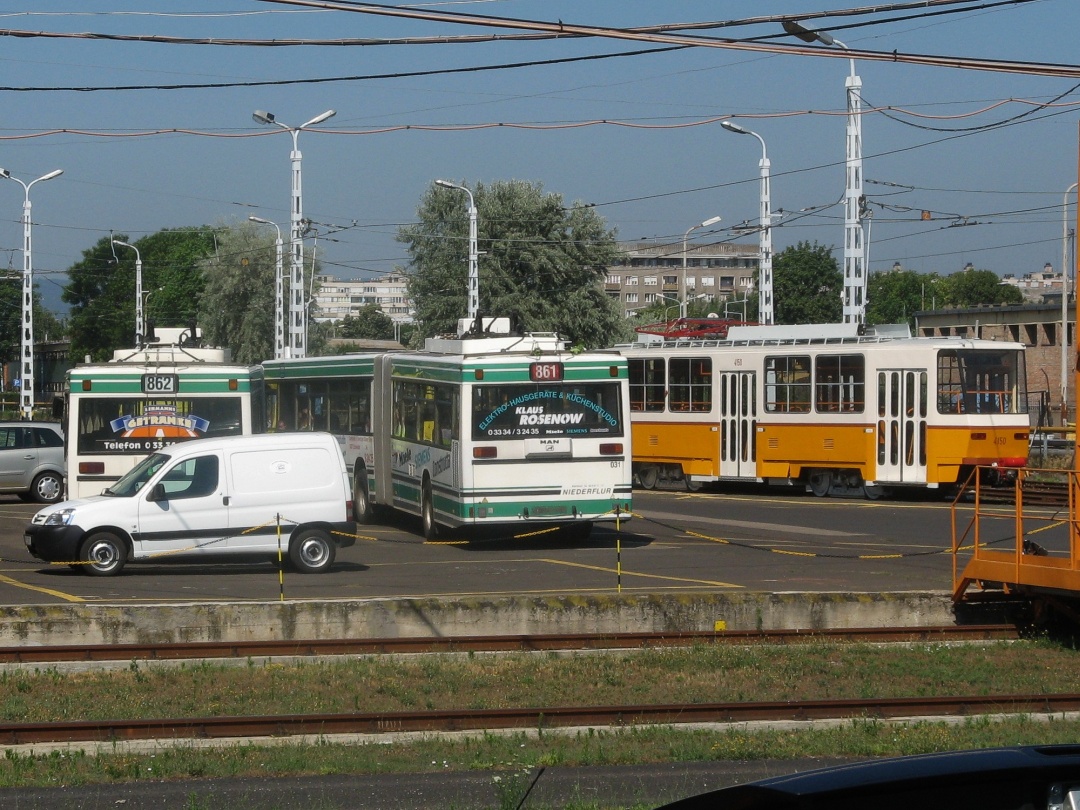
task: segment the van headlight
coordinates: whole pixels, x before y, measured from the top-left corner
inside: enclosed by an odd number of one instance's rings
[[[72,507],[51,513],[46,519],[44,525],[49,526],[65,526],[70,525],[75,511]]]

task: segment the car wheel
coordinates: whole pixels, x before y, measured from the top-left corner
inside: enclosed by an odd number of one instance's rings
[[[127,556],[127,546],[123,539],[111,532],[97,532],[88,537],[81,546],[79,555],[80,567],[86,574],[93,576],[112,576],[118,574],[124,567]]]
[[[63,478],[60,474],[50,471],[46,471],[36,476],[31,485],[31,496],[36,502],[48,504],[58,502],[63,498],[64,485]]]
[[[289,553],[290,559],[297,570],[303,573],[319,573],[327,571],[333,564],[335,558],[336,546],[327,532],[319,529],[307,529],[297,534],[290,544]]]

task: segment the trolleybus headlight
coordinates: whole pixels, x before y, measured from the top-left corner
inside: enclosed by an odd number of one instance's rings
[[[74,508],[67,508],[51,513],[46,519],[44,525],[49,526],[65,526],[70,524],[75,510]]]

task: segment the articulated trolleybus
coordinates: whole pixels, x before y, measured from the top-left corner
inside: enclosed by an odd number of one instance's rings
[[[224,349],[198,347],[187,330],[157,328],[158,340],[142,348],[116,350],[112,362],[77,365],[67,373],[67,498],[95,496],[135,466],[146,454],[186,439],[260,433],[264,428],[262,413],[262,373],[260,367],[231,364]]]
[[[510,334],[507,318],[484,318],[485,333],[466,333],[471,322],[462,321],[457,338],[428,338],[424,351],[393,351],[265,362],[268,420],[279,430],[327,430],[338,436],[353,474],[354,514],[359,523],[371,521],[373,506],[382,505],[420,516],[426,539],[437,536],[440,527],[561,527],[574,539],[587,537],[594,522],[629,518],[632,491],[627,361],[615,351],[574,353],[552,333]]]
[[[934,488],[962,484],[976,466],[992,467],[996,472],[1026,464],[1029,437],[1023,345],[1017,343],[955,338],[913,338],[895,328],[861,335],[855,324],[731,327],[726,339],[657,340],[620,348],[629,361],[634,471],[640,485],[650,490],[660,481],[684,482],[689,490],[711,481],[801,483],[818,496],[862,494],[876,499],[888,488],[905,486]]]

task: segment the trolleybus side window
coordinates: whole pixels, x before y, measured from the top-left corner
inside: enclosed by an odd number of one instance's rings
[[[665,362],[663,358],[630,358],[628,362],[630,385],[631,411],[662,412],[665,406],[665,393],[666,379]]]
[[[370,402],[371,378],[356,379],[335,379],[302,382],[284,381],[267,384],[268,418],[277,431],[319,430],[344,435],[371,434]]]
[[[806,413],[810,411],[811,393],[811,362],[809,356],[771,356],[765,358],[765,411],[774,412]]]
[[[669,362],[669,410],[676,411],[706,412],[711,410],[711,358],[673,358]]]
[[[819,412],[831,412],[862,413],[865,407],[865,357],[859,353],[849,355],[819,355],[815,360],[815,409]]]
[[[453,441],[459,438],[456,415],[459,409],[458,392],[453,386],[395,379],[393,385],[393,435],[398,438],[439,446],[450,447]]]

